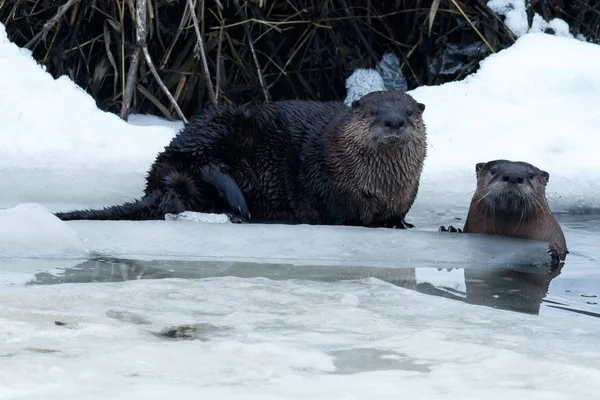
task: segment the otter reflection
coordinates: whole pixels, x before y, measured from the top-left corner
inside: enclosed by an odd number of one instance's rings
[[[415,268],[367,268],[358,266],[332,267],[285,265],[270,265],[234,262],[166,261],[155,260],[147,261],[116,259],[93,259],[64,270],[62,274],[38,273],[30,284],[88,283],[95,282],[120,282],[128,280],[176,278],[193,279],[230,276],[235,277],[263,277],[276,280],[296,279],[322,281],[332,281],[356,279],[371,277],[377,278],[397,286],[431,295],[439,296],[468,303],[532,314],[539,314],[540,305],[548,290],[550,282],[559,275],[563,264],[543,269],[532,267],[531,273],[513,269],[464,268],[465,292],[425,282],[417,282]]]
[[[464,274],[466,289],[466,303],[475,304],[532,314],[539,314],[541,302],[546,296],[551,281],[560,274],[563,264],[561,264],[544,273],[530,273],[508,269],[487,271],[474,269],[465,269]]]

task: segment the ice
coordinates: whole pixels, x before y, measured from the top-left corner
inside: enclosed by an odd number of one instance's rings
[[[152,259],[161,258],[185,258],[218,261],[254,262],[258,264],[280,264],[334,266],[391,267],[407,267],[439,265],[446,267],[476,264],[482,267],[505,266],[522,267],[547,265],[551,261],[546,249],[547,243],[484,235],[455,234],[435,232],[364,228],[358,227],[325,227],[305,225],[239,224],[204,223],[182,221],[169,223],[146,221],[142,223],[121,221],[115,222],[73,221],[69,224],[87,245],[91,253],[103,256]]]
[[[203,213],[187,211],[177,214],[169,213],[165,214],[165,219],[171,221],[191,221],[213,223],[231,223],[229,218],[226,214]]]
[[[386,90],[385,84],[383,78],[380,73],[373,69],[357,69],[347,78],[346,83],[347,94],[344,103],[349,107],[353,101],[359,99],[365,95],[373,91]]]
[[[273,281],[265,279],[213,278],[201,280],[172,279],[118,283],[73,284],[4,288],[0,293],[0,393],[4,398],[85,399],[163,399],[167,396],[230,399],[343,399],[396,399],[399,389],[406,398],[447,399],[504,399],[508,397],[534,399],[592,399],[600,389],[600,340],[597,336],[600,320],[581,321],[576,328],[559,318],[542,320],[536,317],[494,310],[431,297],[373,279],[342,282]]]
[[[346,80],[346,84],[347,94],[344,100],[345,106],[351,106],[352,102],[373,91],[386,90],[396,90],[407,91],[407,85],[406,80],[400,69],[400,59],[393,53],[385,53],[375,69],[371,69],[357,68]]]

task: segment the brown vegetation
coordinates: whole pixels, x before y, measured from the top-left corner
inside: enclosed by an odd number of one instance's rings
[[[91,94],[100,108],[126,116],[130,112],[161,114],[168,118],[193,115],[205,102],[229,102],[240,103],[290,98],[311,99],[342,99],[345,95],[345,80],[356,67],[373,67],[387,50],[393,52],[401,59],[401,67],[410,88],[461,79],[476,69],[479,61],[490,53],[509,46],[515,39],[499,17],[486,6],[487,0],[123,0],[0,0],[0,21],[5,24],[10,40],[33,51],[33,55],[55,77],[65,74]],[[569,23],[573,34],[581,33],[597,43],[600,35],[600,2],[593,0],[531,0],[530,21],[535,11],[548,20],[557,16]],[[478,50],[467,54],[453,54],[456,71],[445,73],[439,69],[445,51],[471,44]]]

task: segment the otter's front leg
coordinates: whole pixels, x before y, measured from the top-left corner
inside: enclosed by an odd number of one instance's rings
[[[397,216],[391,217],[384,221],[382,225],[383,227],[399,229],[405,229],[414,228],[414,225],[406,222],[405,220],[405,216],[404,215],[402,216]]]
[[[229,216],[232,223],[240,223],[251,217],[245,198],[238,185],[230,176],[222,172],[218,167],[213,164],[209,164],[200,168],[201,175],[201,179],[208,183],[212,184],[217,190],[220,197],[226,200],[234,214]]]

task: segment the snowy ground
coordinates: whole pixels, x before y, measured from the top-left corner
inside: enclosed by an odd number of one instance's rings
[[[231,278],[146,280],[108,283],[23,286],[35,271],[59,272],[86,257],[88,249],[72,228],[76,225],[59,223],[43,208],[19,204],[36,202],[51,210],[104,206],[140,196],[146,170],[180,125],[137,115],[128,123],[97,109],[92,99],[65,77],[55,80],[32,61],[30,54],[9,42],[0,24],[0,183],[0,209],[0,251],[21,258],[0,258],[0,399],[104,399],[155,398],[196,395],[211,399],[353,398],[397,398],[399,394],[421,398],[499,399],[509,397],[535,399],[582,399],[595,397],[600,389],[600,319],[570,316],[547,309],[543,318],[470,305],[422,294],[373,279],[332,283]],[[513,47],[485,59],[479,72],[461,82],[417,89],[410,93],[426,105],[425,118],[429,134],[428,156],[417,201],[409,218],[424,230],[464,218],[475,182],[474,163],[499,158],[528,161],[550,172],[549,195],[554,211],[600,209],[600,164],[597,160],[600,92],[600,47],[573,39],[539,34],[524,34]],[[578,296],[598,288],[599,231],[573,221],[564,231],[573,250],[562,285],[563,296]],[[195,326],[194,340],[173,340],[155,334],[166,328],[183,324]],[[28,219],[20,211],[30,206]]]
[[[73,284],[3,289],[0,293],[0,377],[0,398],[29,399],[133,399],[186,398],[194,396],[210,399],[397,399],[400,392],[403,398],[438,399],[592,399],[600,389],[600,348],[597,334],[600,324],[576,327],[559,319],[541,322],[535,317],[458,304],[435,296],[424,302],[422,295],[375,280],[328,283],[230,278],[198,280],[130,281],[124,284]],[[156,334],[183,325],[196,329],[188,332],[192,340],[166,338]],[[64,322],[65,326],[55,326],[55,321]]]

